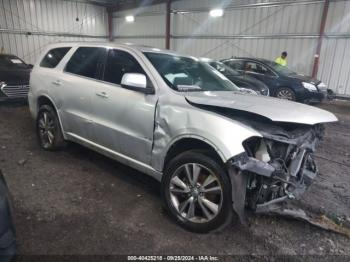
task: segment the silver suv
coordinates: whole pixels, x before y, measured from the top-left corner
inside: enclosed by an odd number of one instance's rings
[[[299,196],[318,173],[312,154],[323,133],[323,123],[337,121],[333,114],[313,107],[273,98],[241,94],[236,86],[220,73],[208,65],[193,57],[181,55],[170,51],[130,45],[119,45],[112,43],[60,43],[48,47],[33,68],[30,79],[29,105],[31,113],[36,120],[37,132],[41,146],[47,150],[63,149],[67,141],[76,142],[132,167],[159,180],[165,208],[178,223],[187,229],[198,232],[206,232],[221,228],[230,221],[234,212],[244,221],[244,209],[248,207],[258,212],[264,211],[271,205]]]

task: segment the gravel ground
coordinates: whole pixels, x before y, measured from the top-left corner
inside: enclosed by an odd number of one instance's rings
[[[253,216],[249,227],[238,225],[231,225],[225,232],[203,235],[190,233],[180,228],[162,211],[158,182],[134,170],[75,144],[71,144],[66,150],[59,152],[46,152],[40,149],[36,139],[34,125],[26,105],[0,105],[0,166],[7,180],[13,199],[14,216],[18,240],[18,250],[20,254],[62,255],[73,254],[198,254],[273,255],[331,255],[336,254],[350,256],[350,239],[340,235],[320,229],[303,222],[279,217]],[[317,152],[317,160],[321,173],[305,195],[302,203],[305,208],[323,212],[344,221],[350,219],[350,102],[337,102],[319,105],[337,114],[340,121],[327,127],[327,136]]]

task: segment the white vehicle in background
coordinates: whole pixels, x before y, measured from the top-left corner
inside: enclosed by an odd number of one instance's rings
[[[47,150],[61,149],[68,141],[74,141],[152,176],[161,182],[162,197],[169,213],[181,226],[196,232],[209,232],[230,223],[234,211],[242,220],[246,204],[257,211],[274,204],[297,197],[304,191],[318,172],[312,155],[318,142],[322,137],[324,123],[338,121],[333,114],[323,110],[301,104],[268,97],[241,94],[235,85],[213,68],[197,59],[166,50],[110,43],[60,43],[48,47],[33,68],[30,79],[29,105],[31,113],[36,120],[37,132],[41,146]]]

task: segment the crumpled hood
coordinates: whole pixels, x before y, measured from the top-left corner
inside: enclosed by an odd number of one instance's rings
[[[311,125],[322,123],[333,122],[337,121],[335,115],[329,112],[315,107],[280,99],[270,97],[246,95],[228,91],[212,92],[190,92],[185,94],[187,101],[193,104],[204,105],[227,108],[249,112],[265,117],[273,121],[280,122],[297,123]]]

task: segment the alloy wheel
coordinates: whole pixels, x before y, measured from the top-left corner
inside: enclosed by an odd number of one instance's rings
[[[277,92],[277,97],[281,99],[289,100],[293,101],[294,99],[294,95],[291,90],[287,89],[282,89]]]
[[[171,202],[174,207],[181,216],[183,218],[195,223],[205,223],[210,221],[215,218],[222,208],[223,194],[222,187],[217,176],[210,170],[204,166],[197,163],[186,163],[178,168],[174,173],[170,181],[169,188]]]
[[[42,144],[44,148],[47,148],[53,145],[55,137],[54,132],[55,129],[54,120],[50,115],[48,112],[43,112],[40,116],[40,117],[38,121],[38,126],[40,138]]]

